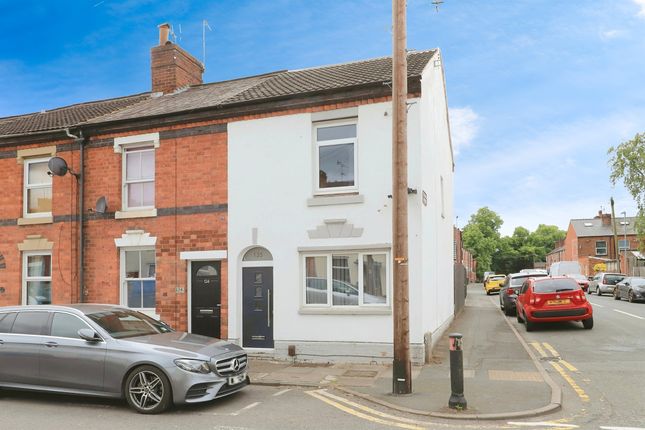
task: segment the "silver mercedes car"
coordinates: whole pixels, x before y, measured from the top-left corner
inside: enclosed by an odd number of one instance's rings
[[[229,342],[203,336],[174,331],[165,324],[133,310],[113,305],[79,304],[63,306],[44,305],[32,306],[0,307],[0,387],[105,397],[125,398],[130,406],[138,412],[149,414],[160,413],[172,405],[207,401],[235,393],[250,383],[247,373],[247,355],[242,348]]]

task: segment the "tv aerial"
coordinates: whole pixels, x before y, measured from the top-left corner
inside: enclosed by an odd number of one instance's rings
[[[439,6],[445,2],[442,0],[432,0],[432,5],[434,6],[437,13],[439,12]]]

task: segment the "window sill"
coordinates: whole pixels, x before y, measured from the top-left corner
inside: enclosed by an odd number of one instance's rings
[[[350,194],[339,194],[317,195],[311,198],[307,199],[307,206],[321,206],[334,205],[353,204],[364,203],[364,196],[360,194],[356,193]]]
[[[125,219],[138,218],[157,217],[157,210],[155,207],[154,209],[138,210],[119,211],[115,212],[115,219]]]
[[[160,320],[160,315],[156,314],[156,309],[154,308],[128,308],[130,309],[144,314],[156,320]],[[122,305],[122,306],[127,307],[126,305]]]
[[[322,308],[301,306],[299,310],[299,314],[304,315],[391,315],[392,311],[391,307],[339,307],[326,307]]]
[[[43,216],[45,217],[40,217],[20,218],[17,220],[17,224],[20,225],[30,225],[45,224],[49,224],[53,223],[53,216]]]

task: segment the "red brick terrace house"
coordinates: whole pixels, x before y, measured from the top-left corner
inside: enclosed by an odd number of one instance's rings
[[[564,242],[556,244],[556,248],[547,255],[547,265],[549,266],[557,261],[579,261],[583,274],[589,276],[594,274],[593,266],[599,263],[616,264],[616,247],[611,214],[606,214],[600,211],[596,217],[587,219],[571,219]],[[638,242],[634,225],[635,217],[622,218],[618,216],[615,220],[618,239],[618,248],[622,261],[624,250],[638,250]]]
[[[95,101],[32,114],[0,118],[0,171],[3,187],[0,196],[0,305],[84,302],[114,303],[129,306],[164,320],[179,329],[227,338],[228,299],[227,294],[227,123],[246,119],[347,108],[390,99],[391,59],[385,58],[292,72],[286,71],[210,84],[202,84],[202,64],[167,38],[167,26],[161,25],[159,45],[151,49],[152,92],[108,100]],[[418,75],[435,51],[408,54],[409,73]],[[74,175],[54,176],[48,173],[48,162],[53,156],[63,158]],[[419,77],[409,85],[411,95],[420,93]]]

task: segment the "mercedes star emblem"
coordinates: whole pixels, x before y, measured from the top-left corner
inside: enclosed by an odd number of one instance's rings
[[[231,365],[232,369],[236,372],[239,370],[240,366],[239,360],[237,358],[233,360]]]

